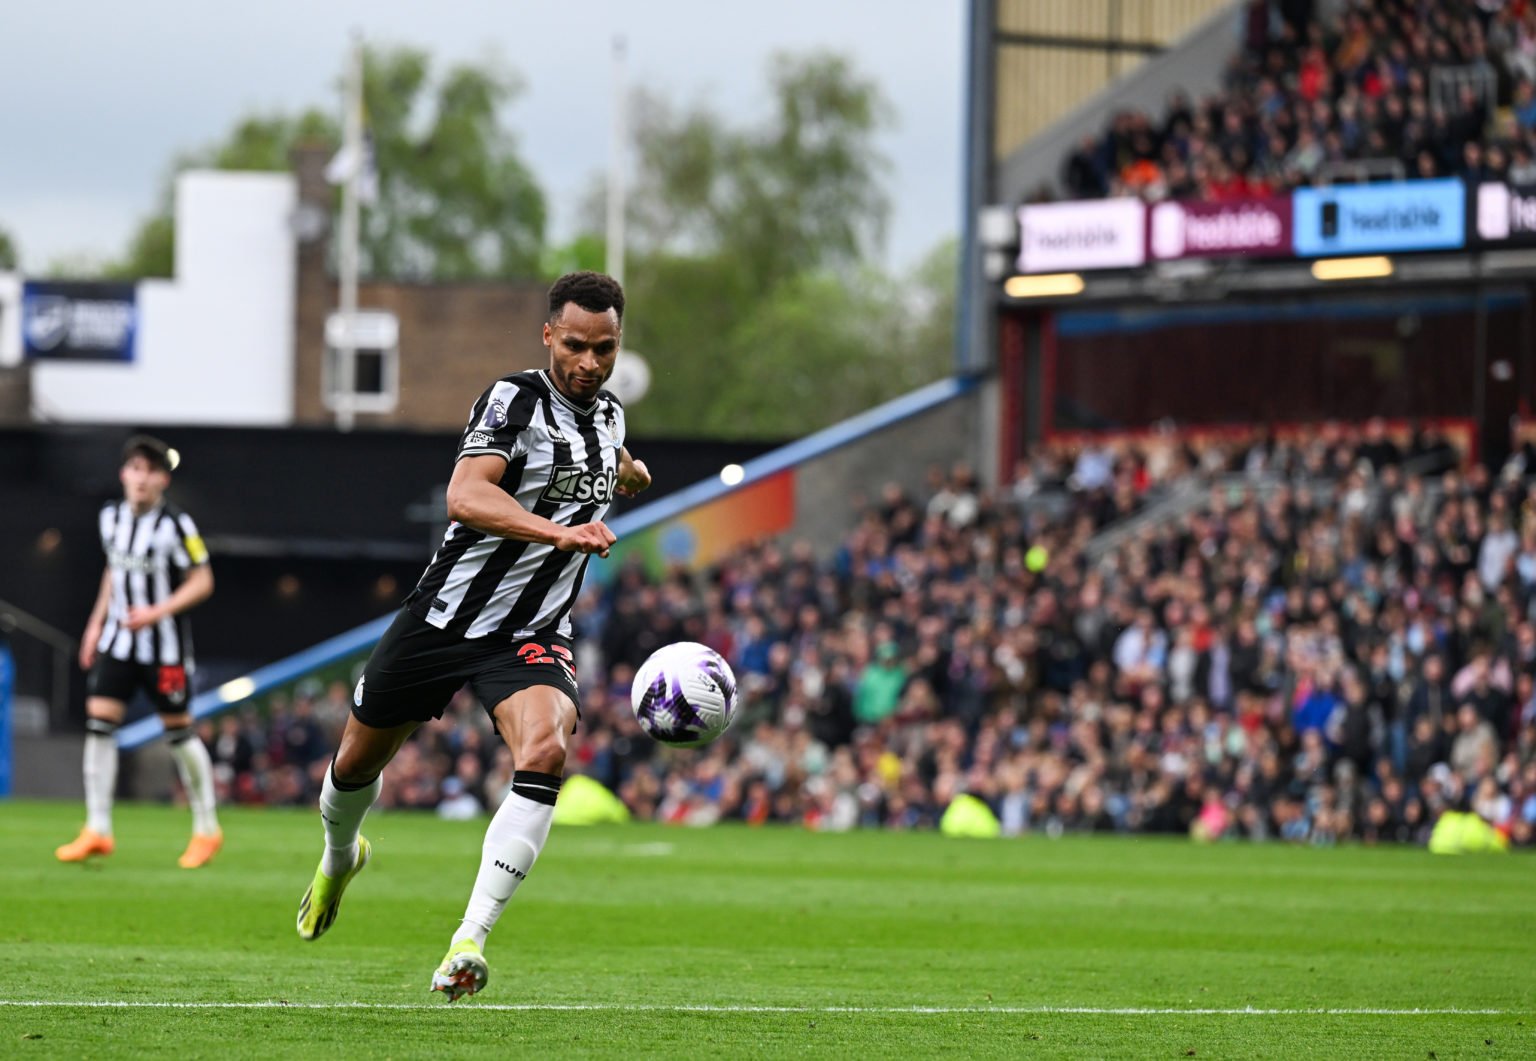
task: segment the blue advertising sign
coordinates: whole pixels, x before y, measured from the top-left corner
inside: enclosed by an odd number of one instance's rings
[[[1461,249],[1465,245],[1466,189],[1459,179],[1434,180],[1297,189],[1293,194],[1293,239],[1297,256]]]
[[[0,798],[8,797],[12,791],[13,762],[11,708],[15,682],[15,668],[14,659],[4,634],[0,632]]]
[[[81,360],[130,362],[134,360],[137,325],[136,287],[133,283],[28,281],[22,287],[22,333],[24,357],[35,360]]]

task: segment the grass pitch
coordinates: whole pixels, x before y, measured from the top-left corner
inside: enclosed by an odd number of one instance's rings
[[[559,828],[486,949],[492,973],[487,991],[450,1007],[427,989],[475,877],[484,824],[380,813],[367,823],[375,860],[350,889],[337,925],[316,944],[298,940],[292,922],[321,846],[314,812],[225,810],[226,849],[207,869],[176,868],[189,825],[186,811],[142,805],[118,808],[116,856],[84,867],[56,864],[51,848],[72,837],[81,817],[77,805],[12,802],[0,805],[0,1057],[493,1057],[531,1049],[557,1056],[823,1056],[1516,1058],[1536,1055],[1536,863],[1530,856],[1440,858],[1409,849],[1320,849],[1116,838],[952,842],[933,834],[813,834],[791,829]]]

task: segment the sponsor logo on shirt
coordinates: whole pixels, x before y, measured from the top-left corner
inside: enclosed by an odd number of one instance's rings
[[[594,503],[605,504],[611,500],[616,480],[615,471],[608,469],[594,472],[581,465],[557,465],[552,471],[550,481],[541,494],[540,501],[559,502]]]
[[[136,556],[114,548],[108,551],[108,560],[111,568],[148,574],[156,570],[157,564],[153,555]]]

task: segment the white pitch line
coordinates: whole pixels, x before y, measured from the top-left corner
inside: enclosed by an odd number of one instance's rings
[[[984,1015],[1209,1016],[1374,1016],[1511,1015],[1514,1011],[1495,1009],[1443,1008],[1256,1008],[1088,1007],[1056,1006],[820,1006],[728,1005],[660,1005],[608,1003],[469,1003],[455,1009],[524,1012],[591,1012],[764,1014],[929,1015]],[[118,1000],[0,1000],[0,1007],[56,1008],[231,1010],[291,1009],[298,1010],[369,1010],[388,1011],[447,1010],[446,1003],[294,1002],[276,1001],[186,1002]]]

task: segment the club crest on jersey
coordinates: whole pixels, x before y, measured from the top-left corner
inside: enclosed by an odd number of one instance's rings
[[[499,399],[492,399],[482,419],[483,426],[493,431],[504,427],[507,422],[507,411],[505,403]]]
[[[540,500],[556,503],[568,502],[605,504],[611,500],[616,480],[615,472],[611,469],[593,471],[581,465],[558,465],[552,470],[550,482],[540,495]]]

